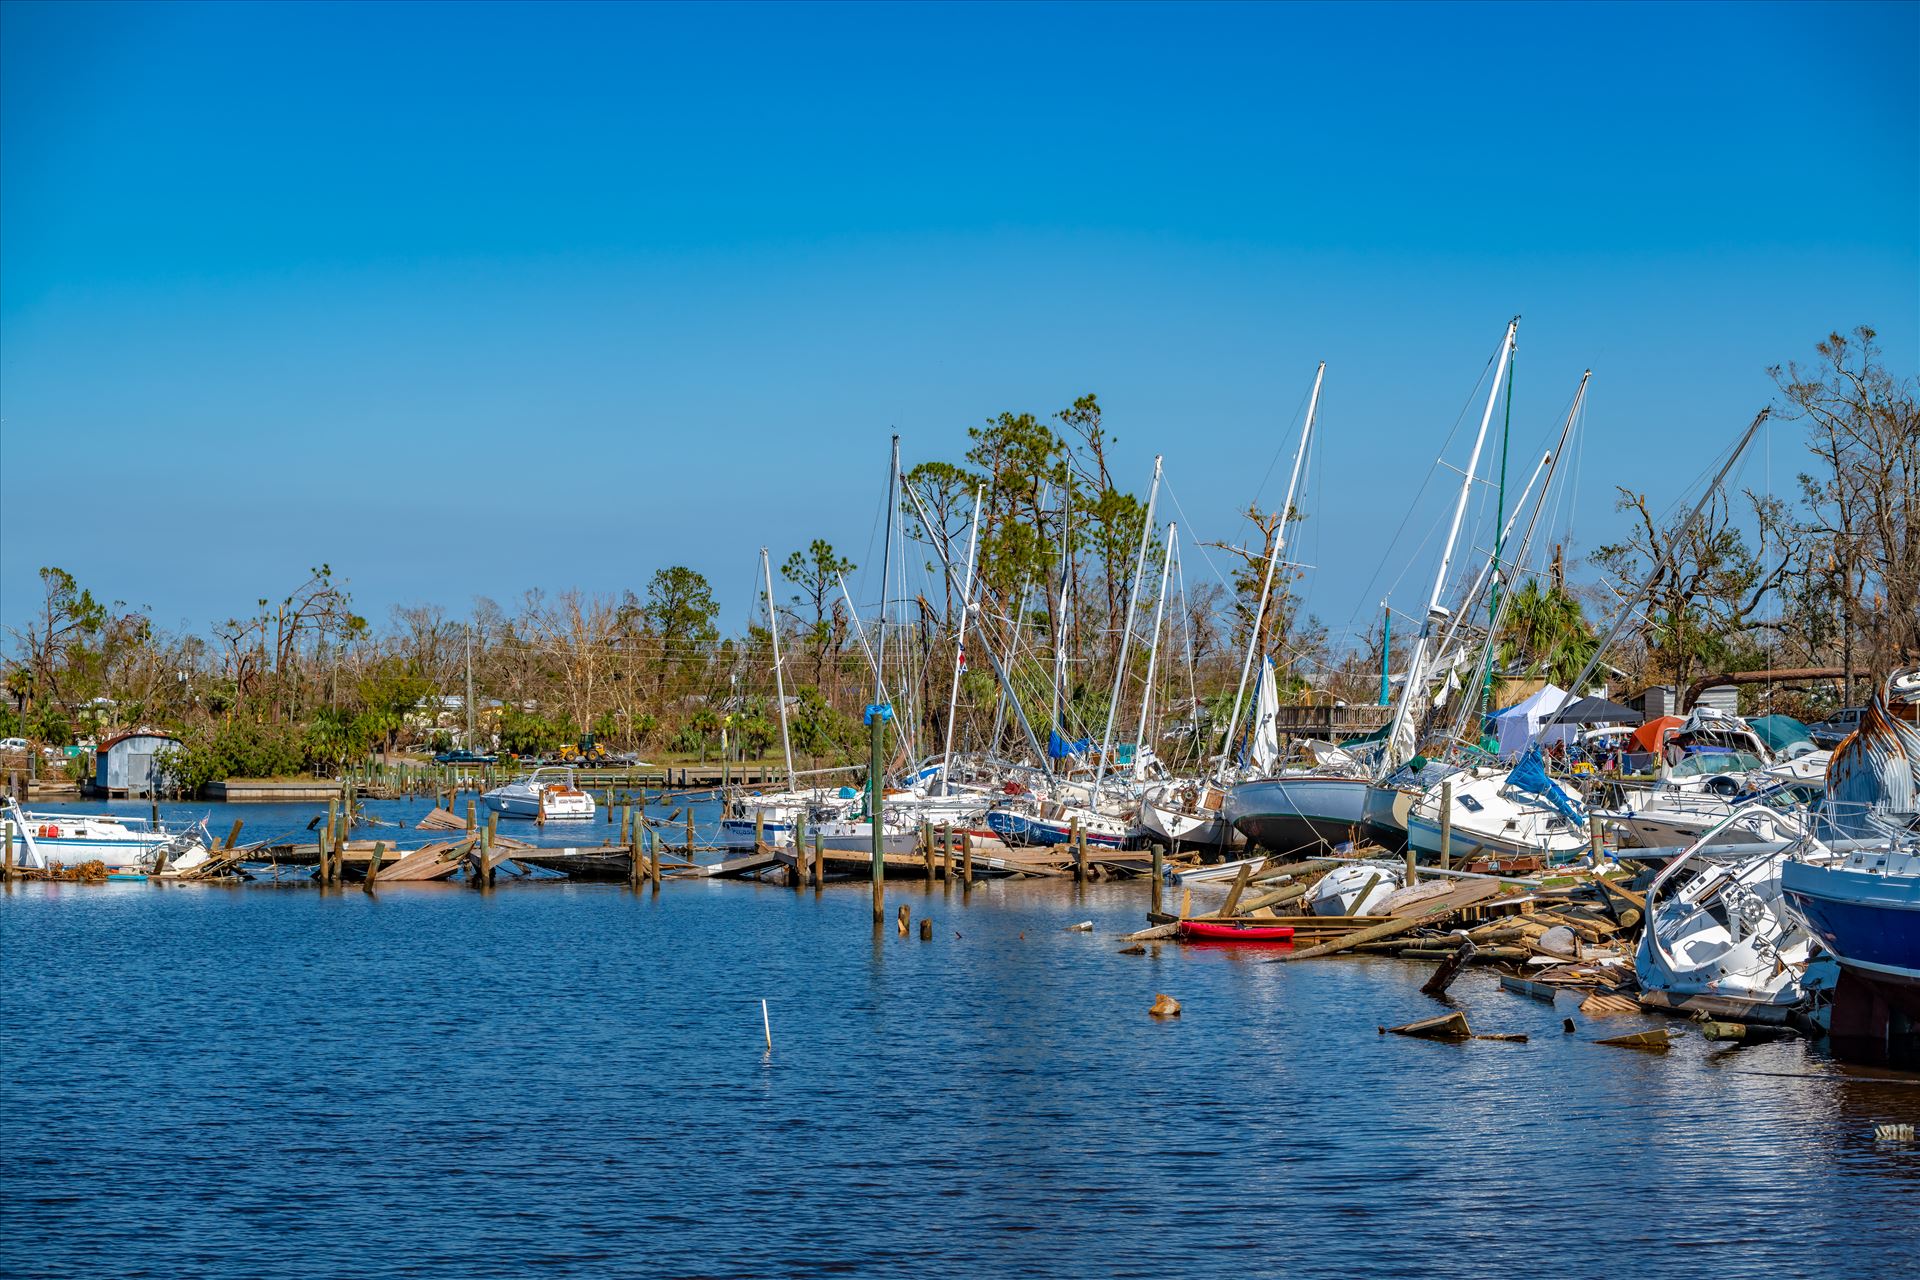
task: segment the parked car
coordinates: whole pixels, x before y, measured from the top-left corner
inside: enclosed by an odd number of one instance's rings
[[[15,737],[0,739],[0,753],[9,753],[24,752],[30,750],[30,743],[23,738]]]
[[[1809,726],[1809,731],[1817,746],[1830,749],[1836,747],[1859,727],[1865,707],[1850,707],[1837,712],[1827,719]]]
[[[494,764],[497,758],[493,755],[480,753],[464,748],[438,753],[434,756],[434,763],[459,765],[466,764]]]

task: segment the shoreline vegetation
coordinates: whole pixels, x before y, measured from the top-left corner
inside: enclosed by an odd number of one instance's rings
[[[169,789],[185,794],[226,778],[334,776],[362,764],[464,746],[541,759],[584,744],[658,763],[782,758],[768,597],[727,603],[744,628],[723,635],[721,604],[704,575],[682,564],[657,569],[641,588],[608,595],[536,586],[508,604],[481,596],[463,615],[431,603],[396,605],[382,624],[356,612],[347,577],[322,563],[294,587],[194,633],[158,627],[150,609],[102,596],[62,567],[44,566],[32,615],[9,627],[0,734],[56,748],[142,726],[180,739],[163,757]],[[808,771],[866,760],[863,708],[873,699],[872,647],[899,665],[888,695],[908,721],[890,764],[949,739],[949,685],[959,741],[989,751],[1017,744],[988,654],[1009,655],[1012,687],[1031,718],[1078,737],[1112,720],[1115,689],[1129,717],[1153,679],[1155,751],[1177,769],[1215,750],[1256,611],[1266,557],[1285,512],[1248,507],[1218,549],[1230,569],[1221,582],[1186,580],[1151,643],[1129,604],[1147,506],[1114,475],[1111,431],[1091,393],[1047,417],[1006,411],[968,429],[959,459],[922,461],[904,474],[925,503],[902,511],[900,533],[917,587],[889,583],[816,537],[769,567],[794,768]],[[1743,671],[1839,672],[1742,687],[1742,706],[1820,719],[1920,647],[1920,423],[1913,375],[1889,372],[1869,327],[1821,340],[1812,366],[1775,366],[1776,421],[1802,436],[1801,474],[1790,485],[1718,499],[1691,532],[1659,511],[1666,497],[1618,487],[1623,538],[1585,550],[1566,545],[1516,577],[1496,651],[1499,664],[1482,697],[1572,675],[1590,658],[1617,587],[1666,557],[1644,612],[1610,660],[1627,690]],[[1408,621],[1341,636],[1309,608],[1300,566],[1280,566],[1257,647],[1274,658],[1281,706],[1373,705],[1411,640]],[[977,579],[996,607],[975,609],[964,646],[955,642],[961,594],[939,561],[962,558],[977,517]],[[1293,518],[1338,522],[1337,500]],[[92,755],[71,757],[69,776],[91,776]]]

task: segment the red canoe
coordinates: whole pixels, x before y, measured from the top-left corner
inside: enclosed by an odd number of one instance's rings
[[[1295,930],[1289,926],[1268,926],[1208,921],[1189,920],[1178,922],[1177,931],[1182,939],[1210,941],[1264,942],[1291,942]]]

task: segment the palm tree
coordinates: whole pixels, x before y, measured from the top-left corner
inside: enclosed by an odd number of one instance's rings
[[[1532,578],[1512,594],[1507,606],[1507,616],[1499,647],[1500,661],[1509,668],[1518,660],[1529,674],[1539,674],[1562,686],[1575,679],[1591,660],[1599,640],[1585,618],[1582,605],[1558,584],[1543,587],[1539,578]]]

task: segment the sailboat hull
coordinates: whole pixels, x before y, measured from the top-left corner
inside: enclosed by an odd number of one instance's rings
[[[1304,776],[1278,778],[1240,784],[1231,791],[1227,805],[1228,822],[1254,845],[1280,854],[1330,847],[1355,839],[1362,830],[1368,782],[1363,778]]]

